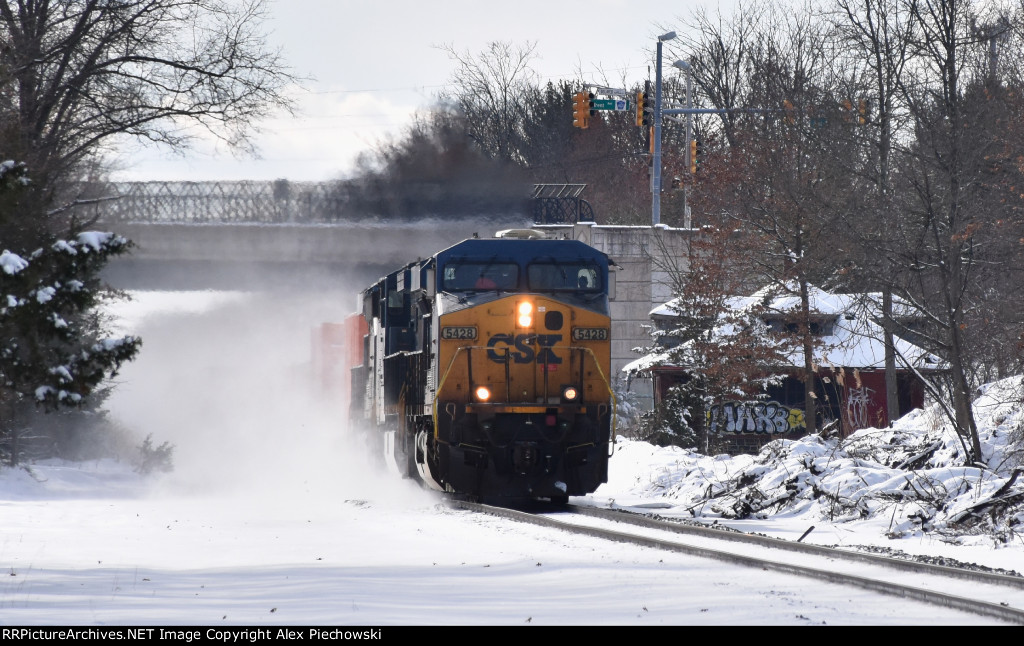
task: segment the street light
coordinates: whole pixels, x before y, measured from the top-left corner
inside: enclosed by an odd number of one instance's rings
[[[654,118],[654,149],[652,163],[652,225],[658,225],[660,221],[660,202],[662,186],[661,175],[661,133],[662,111],[662,43],[677,38],[674,30],[658,36],[656,48],[656,72]]]
[[[683,70],[686,74],[686,109],[692,109],[692,98],[693,92],[692,83],[692,66],[686,61],[681,59],[674,62],[672,65],[678,69]],[[685,140],[686,167],[691,169],[693,161],[691,147],[691,142],[693,138],[692,131],[692,113],[687,112],[686,117]],[[690,208],[688,202],[688,183],[683,186],[683,198],[684,228],[691,228],[691,219]]]

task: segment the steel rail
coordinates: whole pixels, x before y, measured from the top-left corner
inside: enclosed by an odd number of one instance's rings
[[[1024,577],[985,571],[953,567],[923,562],[812,544],[741,532],[722,527],[711,527],[703,524],[677,521],[649,516],[629,511],[585,506],[569,505],[564,508],[583,515],[655,529],[728,541],[733,541],[808,554],[829,557],[840,557],[844,559],[924,574],[944,576],[982,583],[1011,587],[1024,590]]]
[[[845,585],[850,585],[884,594],[913,600],[1018,624],[1024,624],[1024,610],[1004,604],[972,599],[927,589],[840,572],[833,569],[822,569],[777,561],[609,529],[575,524],[544,515],[506,507],[500,507],[451,498],[447,503],[453,507],[608,540],[681,553],[703,558],[710,558],[743,566],[775,571]],[[761,545],[767,548],[778,547],[779,539],[746,534],[744,541]],[[827,556],[832,559],[851,558],[852,552],[800,544],[809,547],[827,551]],[[722,540],[737,540],[730,533],[719,530],[707,530],[714,533],[710,537]],[[658,524],[665,522],[648,519],[644,524],[649,528],[671,531],[678,531]],[[942,569],[932,572],[941,576],[952,567],[934,566]],[[562,507],[563,511],[578,512],[579,506]],[[818,550],[806,550],[810,554]]]

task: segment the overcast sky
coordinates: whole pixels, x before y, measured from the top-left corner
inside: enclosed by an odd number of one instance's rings
[[[350,171],[355,156],[387,136],[400,133],[414,111],[428,106],[449,80],[455,65],[439,46],[451,46],[461,52],[480,53],[490,41],[536,42],[536,58],[531,65],[544,81],[577,78],[580,71],[589,81],[638,83],[648,76],[657,35],[681,27],[682,20],[696,4],[657,0],[589,0],[583,3],[552,0],[521,0],[509,3],[488,3],[466,0],[427,2],[420,0],[270,0],[272,16],[266,26],[271,44],[281,47],[287,62],[298,76],[313,77],[296,94],[300,111],[295,117],[272,119],[261,124],[262,135],[257,138],[261,159],[236,159],[230,152],[203,147],[183,158],[153,150],[125,150],[115,180],[262,180],[284,178],[296,181],[333,179]],[[667,58],[663,64],[667,74],[674,73]],[[711,11],[719,4],[709,0],[704,3]]]

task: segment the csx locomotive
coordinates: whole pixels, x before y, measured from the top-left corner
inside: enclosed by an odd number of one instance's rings
[[[361,293],[362,311],[349,320],[363,332],[361,352],[355,353],[351,369],[349,413],[353,423],[366,429],[376,445],[404,476],[417,478],[432,489],[477,499],[545,499],[564,503],[569,496],[588,494],[606,481],[614,422],[614,398],[609,380],[611,331],[608,300],[615,287],[607,255],[577,240],[538,239],[528,232],[509,231],[492,239],[469,239],[387,275]]]

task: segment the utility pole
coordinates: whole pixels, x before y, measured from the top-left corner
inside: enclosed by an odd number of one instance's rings
[[[684,60],[677,60],[673,66],[686,72],[686,110],[693,110],[693,89],[692,70],[690,64]],[[685,166],[688,170],[693,167],[692,151],[690,143],[693,139],[693,113],[689,111],[686,114],[685,137]],[[688,197],[690,181],[683,183],[683,190],[684,228],[691,229],[692,223],[690,207]]]
[[[662,188],[661,169],[661,135],[662,113],[662,49],[664,41],[671,40],[677,36],[674,30],[658,37],[656,48],[655,93],[654,118],[654,145],[652,161],[651,186],[652,194],[652,226],[660,224],[660,204]]]

